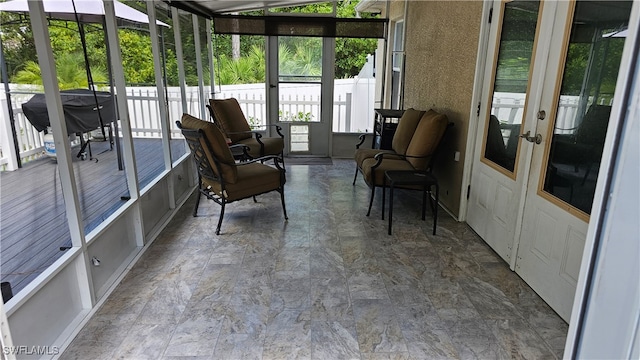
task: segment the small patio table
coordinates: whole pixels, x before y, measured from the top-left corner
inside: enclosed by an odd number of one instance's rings
[[[394,191],[395,187],[405,187],[411,189],[422,189],[423,194],[422,201],[422,220],[425,220],[427,194],[431,194],[431,188],[435,187],[435,201],[433,201],[429,195],[429,199],[433,214],[433,234],[436,234],[437,213],[439,190],[439,186],[436,178],[430,172],[422,171],[393,170],[385,172],[385,182],[389,183],[390,192],[389,203],[389,219],[388,234],[392,235],[393,203]],[[383,185],[383,207],[382,211],[384,214],[384,192],[385,187]]]

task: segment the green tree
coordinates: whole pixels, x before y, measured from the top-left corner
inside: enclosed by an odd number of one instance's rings
[[[88,88],[88,82],[87,73],[84,64],[84,58],[82,54],[78,53],[67,53],[59,56],[56,60],[56,68],[58,83],[61,90],[81,88]],[[17,83],[42,85],[42,77],[39,65],[33,61],[27,61],[22,68],[12,77],[11,81]],[[106,74],[103,68],[97,67],[91,68],[91,74],[94,82],[105,82],[107,78]]]

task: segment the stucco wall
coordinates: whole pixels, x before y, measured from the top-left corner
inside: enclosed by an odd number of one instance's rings
[[[448,133],[436,163],[434,171],[439,180],[440,188],[440,201],[454,214],[459,215],[464,159],[470,113],[479,35],[483,5],[481,1],[409,1],[407,24],[405,94],[404,108],[412,107],[423,110],[433,109],[446,114],[454,126]],[[460,161],[454,161],[454,155],[456,151],[460,152]]]

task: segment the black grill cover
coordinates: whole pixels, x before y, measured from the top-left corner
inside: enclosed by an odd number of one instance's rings
[[[88,89],[61,90],[60,95],[68,134],[82,133],[94,130],[100,128],[100,121],[96,107],[96,102],[93,91]],[[39,131],[43,131],[50,125],[45,98],[44,94],[36,94],[28,101],[22,105],[23,113],[34,127]],[[100,107],[100,114],[104,125],[115,121],[116,117],[113,97],[110,92],[96,91],[97,100]]]

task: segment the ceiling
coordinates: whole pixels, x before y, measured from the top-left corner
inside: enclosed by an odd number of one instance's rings
[[[209,18],[215,14],[221,14],[276,7],[284,7],[301,5],[313,3],[324,2],[316,0],[264,0],[260,1],[252,0],[165,0],[169,5]]]

